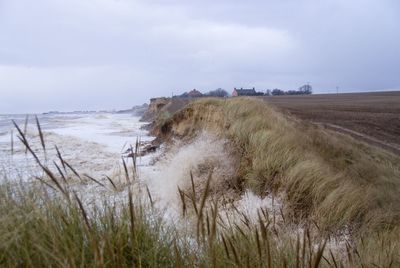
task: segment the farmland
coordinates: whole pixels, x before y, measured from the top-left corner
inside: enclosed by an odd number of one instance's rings
[[[319,94],[307,96],[279,96],[261,97],[267,102],[276,106],[280,110],[286,113],[307,121],[322,125],[328,128],[347,134],[371,144],[378,146],[391,151],[400,155],[400,92],[375,92],[373,93],[324,94]]]

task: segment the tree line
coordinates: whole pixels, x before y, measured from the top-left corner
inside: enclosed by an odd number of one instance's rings
[[[265,94],[265,95],[270,96],[289,95],[308,95],[312,94],[312,86],[307,84],[308,85],[304,85],[297,90],[290,90],[286,91],[279,89],[267,90]]]

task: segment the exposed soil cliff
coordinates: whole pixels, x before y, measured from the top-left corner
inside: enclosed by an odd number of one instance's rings
[[[160,98],[152,98],[150,101],[149,107],[142,117],[141,121],[146,121],[150,122],[159,120],[163,117],[167,117],[173,114],[182,108],[189,103],[195,99],[181,98],[168,98],[162,97]]]

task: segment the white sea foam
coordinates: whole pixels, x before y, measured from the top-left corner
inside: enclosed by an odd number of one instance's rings
[[[139,118],[128,115],[108,114],[89,114],[85,115],[71,115],[45,116],[40,117],[46,145],[46,155],[42,150],[39,136],[35,125],[31,122],[28,128],[27,136],[30,144],[42,161],[53,167],[52,161],[57,159],[54,147],[56,144],[62,153],[64,159],[67,161],[81,173],[86,173],[98,178],[105,175],[112,175],[120,172],[120,166],[121,152],[131,144],[135,144],[137,138],[139,137],[143,140],[148,141],[153,138],[147,136],[146,132],[140,129],[144,123],[139,122]],[[11,130],[13,127],[11,123],[12,116],[8,116],[8,126],[4,122],[0,130],[6,133],[0,137],[0,171],[3,177],[10,179],[28,179],[29,175],[40,175],[41,171],[30,154],[25,154],[25,146],[18,140],[16,128],[13,130],[14,136],[14,140],[13,153],[11,146]],[[23,128],[23,119],[18,117],[21,128]]]
[[[65,160],[78,170],[80,174],[86,173],[100,180],[105,174],[115,178],[123,178],[120,159],[124,147],[128,144],[134,144],[139,135],[144,142],[152,139],[140,127],[144,124],[139,122],[138,118],[127,115],[103,114],[84,115],[52,116],[42,118],[47,149],[45,155],[41,147],[40,139],[35,126],[31,124],[28,130],[28,137],[32,147],[43,162],[52,165],[52,161],[57,159],[54,145],[59,147]],[[178,193],[178,187],[185,191],[191,188],[190,172],[193,172],[196,188],[199,194],[203,189],[208,174],[212,171],[211,191],[219,191],[220,197],[230,195],[229,182],[234,177],[236,163],[229,149],[229,145],[226,140],[221,139],[209,133],[202,132],[188,145],[178,141],[167,152],[162,149],[155,153],[138,159],[140,185],[147,185],[158,208],[165,212],[163,216],[167,223],[174,223],[181,230],[190,224],[181,217],[181,203]],[[13,154],[11,154],[11,123],[5,124],[12,116],[2,117],[2,124],[0,128],[0,175],[5,176],[9,179],[26,179],[33,175],[43,175],[30,154],[25,154],[25,148],[17,139],[15,129]],[[222,218],[226,215],[240,224],[241,214],[245,215],[252,223],[257,224],[258,214],[261,209],[266,210],[271,215],[279,215],[283,206],[283,198],[269,195],[265,197],[259,197],[247,189],[241,196],[237,192],[230,204],[220,208],[220,214]],[[102,201],[113,202],[123,202],[126,198],[126,189],[119,192],[109,191],[91,182],[87,186],[77,183],[70,185],[79,194],[86,205],[94,204],[101,208]],[[298,226],[288,231],[295,236],[305,230]],[[329,246],[335,248],[342,249],[343,239]],[[154,165],[149,165],[153,158],[158,158]],[[19,123],[23,122],[24,117],[18,116]]]
[[[213,169],[213,176],[217,181],[217,177],[227,176],[232,174],[233,166],[230,157],[226,154],[225,149],[226,141],[220,139],[210,134],[204,132],[197,137],[191,144],[181,145],[179,142],[159,161],[153,166],[143,171],[141,180],[148,184],[152,192],[161,200],[167,204],[176,202],[179,198],[178,193],[178,187],[182,189],[187,189],[190,185],[190,171],[195,173],[201,168],[208,170]],[[195,174],[194,179],[196,184],[202,184],[206,178]],[[202,173],[200,171],[196,173]]]
[[[121,163],[121,153],[127,144],[134,144],[138,135],[143,140],[148,141],[152,139],[141,128],[142,124],[138,118],[127,115],[105,114],[89,114],[85,115],[52,116],[43,118],[44,126],[44,136],[46,144],[46,155],[42,150],[39,136],[35,125],[31,123],[28,128],[27,137],[32,147],[42,161],[50,166],[57,173],[52,161],[57,160],[55,145],[59,148],[64,159],[81,174],[87,174],[101,181],[105,179],[105,175],[118,179],[124,179]],[[138,169],[140,183],[148,186],[158,208],[166,211],[166,218],[175,220],[180,217],[181,203],[178,193],[178,187],[183,190],[191,189],[190,173],[192,172],[197,192],[200,194],[210,173],[212,172],[211,190],[230,197],[229,181],[234,177],[236,164],[229,150],[229,145],[226,140],[217,137],[207,132],[202,132],[191,142],[187,144],[176,140],[174,144],[166,153],[163,148],[156,153],[137,159]],[[18,141],[14,130],[14,142],[13,155],[11,155],[11,134],[9,129],[7,135],[2,135],[0,142],[0,172],[10,179],[28,179],[31,175],[42,176],[42,172],[30,154],[25,154],[25,148],[22,143]],[[234,205],[239,208],[250,217],[256,219],[258,208],[264,208],[272,209],[273,205],[272,199],[268,197],[262,199],[247,190],[242,196],[236,195],[234,199]],[[99,193],[98,185],[94,184],[89,187]],[[158,158],[154,165],[149,165],[153,158]],[[86,199],[90,198],[90,191],[86,191]],[[109,198],[109,194],[103,194]],[[25,118],[21,117],[20,122]]]
[[[246,190],[244,194],[241,197],[241,198],[234,202],[235,207],[248,218],[254,222],[255,224],[258,219],[258,215],[261,209],[266,209],[269,214],[273,216],[273,213],[279,213],[282,208],[282,198],[271,195],[268,195],[264,197],[261,197],[255,194],[251,190]]]

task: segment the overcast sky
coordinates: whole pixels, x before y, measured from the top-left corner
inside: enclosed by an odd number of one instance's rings
[[[295,89],[310,81],[316,93],[333,92],[338,85],[341,91],[362,91],[400,89],[400,1],[396,0],[224,0],[181,1],[170,0],[0,0],[0,113],[37,112],[52,110],[74,110],[124,108],[145,102],[151,97],[181,93],[194,88],[207,91],[221,87],[231,92],[234,87],[255,87],[261,90],[272,88]]]

